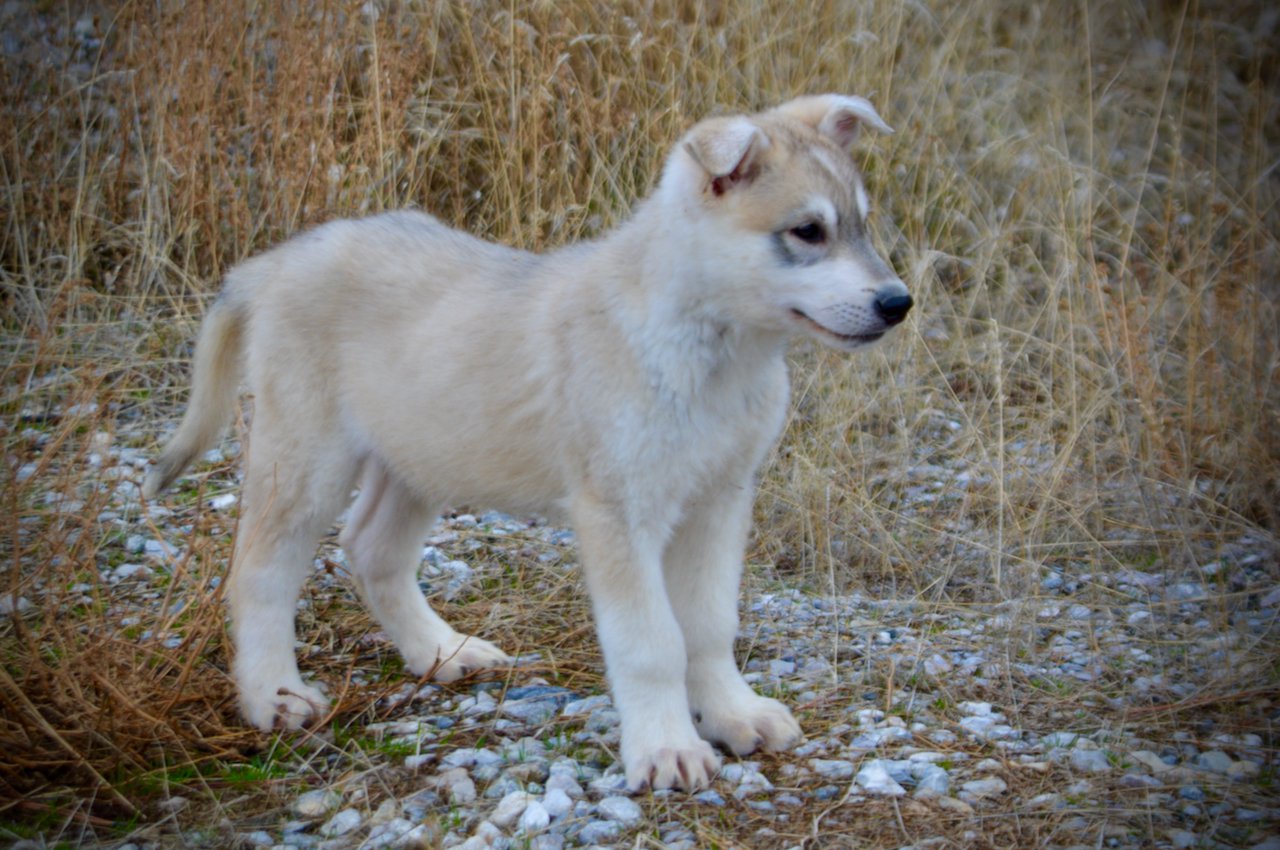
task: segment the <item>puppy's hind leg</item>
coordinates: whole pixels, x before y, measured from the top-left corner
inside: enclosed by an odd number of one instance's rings
[[[438,514],[438,506],[423,499],[398,480],[377,457],[367,458],[360,482],[360,491],[339,541],[352,565],[357,587],[365,603],[399,649],[409,669],[418,676],[430,673],[435,680],[452,681],[478,669],[509,665],[512,659],[488,641],[459,633],[431,609],[416,581],[426,532]]]
[[[295,610],[300,588],[311,570],[317,543],[349,496],[356,466],[339,441],[292,432],[260,402],[256,412],[234,559],[227,587],[235,652],[233,668],[245,717],[258,728],[298,728],[314,720],[329,703],[321,690],[302,681],[295,656]]]

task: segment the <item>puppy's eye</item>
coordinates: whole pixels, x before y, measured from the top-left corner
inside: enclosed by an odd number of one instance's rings
[[[797,239],[808,244],[820,244],[826,241],[826,233],[824,227],[819,223],[814,221],[810,221],[791,229],[789,233]]]

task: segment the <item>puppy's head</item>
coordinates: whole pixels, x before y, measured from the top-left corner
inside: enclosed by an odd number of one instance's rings
[[[733,318],[763,329],[808,334],[829,345],[850,350],[873,343],[904,319],[913,303],[906,287],[873,249],[867,231],[868,197],[849,150],[864,126],[885,133],[893,132],[865,98],[830,94],[799,98],[758,115],[708,119],[691,128],[668,160],[660,191],[678,199],[696,257],[703,263],[702,278],[714,286],[706,298],[717,300]]]

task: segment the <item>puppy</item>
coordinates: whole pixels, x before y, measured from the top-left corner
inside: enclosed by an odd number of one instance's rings
[[[424,537],[444,507],[462,503],[568,519],[574,528],[622,733],[621,754],[630,787],[695,789],[707,784],[721,766],[711,741],[738,755],[792,746],[802,732],[784,704],[755,694],[740,675],[733,655],[739,587],[757,469],[783,426],[789,391],[784,355],[788,338],[802,334],[845,352],[866,348],[906,317],[913,299],[867,238],[868,197],[848,149],[862,127],[892,132],[867,100],[847,95],[801,97],[761,114],[707,119],[691,128],[669,155],[656,189],[625,225],[601,239],[537,255],[477,240],[419,212],[401,212],[320,226],[234,268],[204,323],[195,354],[192,398],[184,420],[148,477],[144,493],[153,497],[215,440],[232,412],[242,376],[256,398],[239,528],[228,588],[236,679],[246,719],[262,728],[301,726],[323,711],[326,697],[300,677],[293,649],[295,604],[320,538],[359,486],[341,540],[363,601],[396,644],[410,670],[445,681],[510,661],[493,643],[457,632],[430,608],[416,582]]]

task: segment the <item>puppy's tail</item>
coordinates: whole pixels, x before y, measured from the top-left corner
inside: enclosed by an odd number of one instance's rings
[[[203,323],[194,354],[192,394],[182,422],[145,479],[142,493],[150,500],[171,484],[197,457],[214,443],[228,420],[236,399],[241,375],[245,311],[226,289],[213,304]]]

